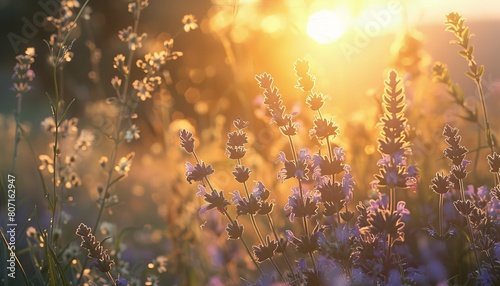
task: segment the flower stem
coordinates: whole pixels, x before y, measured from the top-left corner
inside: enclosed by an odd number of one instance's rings
[[[113,286],[117,286],[116,285],[115,281],[110,272],[106,272],[106,274],[108,278],[111,282]]]
[[[387,252],[387,260],[389,263],[390,264],[391,257],[392,251],[392,247],[393,241],[392,243],[393,238],[392,240],[392,236],[389,232],[388,236],[388,240],[387,238],[388,243]]]
[[[56,190],[57,188],[57,175],[58,171],[57,156],[58,151],[59,121],[58,115],[59,111],[58,112],[59,104],[59,92],[57,76],[57,67],[54,63],[53,72],[53,81],[55,93],[55,101],[52,105],[52,114],[54,119],[55,125],[54,139],[53,152],[53,183],[52,194],[53,200],[52,207],[51,212],[52,210],[52,217],[50,221],[50,228],[49,243],[52,243],[53,235],[54,224],[56,213],[56,209],[58,201],[58,198]]]
[[[254,257],[244,239],[241,235],[240,239],[244,246],[247,252],[247,253],[256,267],[262,275],[264,274]],[[230,223],[233,223],[234,221],[229,214],[225,208],[224,207],[223,212],[223,213]],[[216,190],[212,187],[212,186],[207,176],[205,176],[204,179],[212,192]],[[200,161],[198,157],[194,151],[192,153],[196,161],[199,163]]]
[[[279,269],[279,268],[272,257],[269,258],[269,259],[272,264],[277,271],[282,281],[284,282],[286,281],[283,275]]]
[[[130,81],[130,77],[132,62],[135,50],[131,49],[130,48],[129,55],[127,61],[127,68],[128,74],[125,75],[125,82],[123,90],[123,98],[125,99],[127,94]],[[140,0],[136,0],[137,8],[137,13],[135,17],[134,25],[132,34],[137,34],[140,18],[141,15]]]
[[[295,149],[292,138],[289,134],[288,137],[290,146],[293,156],[295,162],[297,163],[298,161],[297,155]],[[306,204],[305,203],[304,199],[302,182],[300,178],[297,178],[299,186],[299,193],[302,205]],[[307,219],[304,215],[302,218],[302,222],[304,230],[306,235],[310,235],[309,234]],[[312,263],[315,270],[316,272],[316,265],[314,259],[314,258],[311,253],[310,258]]]
[[[485,128],[487,143],[490,150],[490,154],[494,154],[494,147],[493,149],[494,144],[489,121],[487,111],[484,93],[483,88],[481,82],[481,77],[477,76],[476,76],[474,80],[480,96],[480,99],[483,112],[483,117],[485,124]],[[495,182],[494,182],[496,186],[499,182],[498,178],[494,177]],[[478,155],[479,153],[479,149],[477,153]]]
[[[259,229],[254,216],[251,214],[249,214],[253,227],[255,231],[258,236],[261,243],[264,244],[264,240],[262,235]],[[246,182],[243,182],[244,189],[246,193],[248,200],[250,200],[250,195]],[[239,165],[241,165],[241,161],[239,158],[237,161]]]
[[[244,246],[249,256],[254,264],[261,274],[262,276],[263,274],[263,272],[255,259],[248,246],[243,237],[242,235],[240,238],[240,239]],[[226,217],[232,224],[234,221],[229,214],[226,209],[223,209],[223,212]],[[208,179],[207,180],[208,182]]]
[[[481,78],[477,75],[474,80],[480,96],[480,99],[483,112],[483,118],[485,123],[486,135],[487,143],[490,149],[491,154],[495,153],[494,152],[493,146],[494,146],[493,138],[492,137],[490,125],[488,117],[483,88],[481,82]]]
[[[18,146],[20,139],[20,118],[21,110],[22,98],[22,94],[18,94],[17,98],[18,96],[17,110],[15,114],[15,122],[16,126],[15,133],[14,146],[13,155],[13,159],[11,167],[11,173],[15,173],[16,164],[18,153]]]
[[[318,272],[314,257],[312,252],[309,252],[309,256],[312,263],[313,267],[315,273],[318,274]]]
[[[466,217],[468,232],[470,236],[470,243],[472,244],[472,248],[473,250],[476,263],[479,274],[480,275],[482,275],[482,271],[480,266],[480,262],[478,256],[475,246],[475,241],[473,231],[471,226],[470,219],[467,215]],[[460,190],[461,200],[465,202],[465,195],[464,191],[463,180],[459,179]]]
[[[267,216],[270,227],[274,235],[276,241],[279,241],[279,238],[275,229],[274,224],[270,215],[270,214],[265,215]],[[295,275],[295,273],[291,264],[286,253],[286,249],[285,249],[282,254],[286,263],[289,268],[290,272],[294,275]]]
[[[254,216],[250,214],[249,214],[253,227],[257,235],[258,236],[261,243],[264,244],[264,240],[260,231],[257,224]]]
[[[445,244],[443,240],[442,241],[443,235],[443,208],[444,198],[443,194],[439,194],[438,214],[439,226],[439,235],[441,239],[441,245],[443,249],[443,254],[445,250]]]

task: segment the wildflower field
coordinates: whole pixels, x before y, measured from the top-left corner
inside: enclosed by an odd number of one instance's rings
[[[497,1],[337,0],[62,0],[16,1],[0,0],[0,12],[3,29],[0,70],[0,237],[0,285],[290,285],[500,285],[500,37],[500,5]]]

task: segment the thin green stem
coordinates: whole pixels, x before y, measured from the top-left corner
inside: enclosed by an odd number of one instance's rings
[[[395,187],[391,187],[390,190],[390,195],[389,199],[390,209],[389,208],[390,216],[392,216],[393,215],[396,208],[395,207]],[[392,248],[393,244],[393,239],[391,234],[389,232],[387,242],[388,242],[387,251],[387,259],[389,262],[390,264]]]
[[[247,253],[256,267],[259,271],[262,276],[264,274],[254,257],[244,239],[241,235],[240,239],[244,246],[247,252]],[[230,223],[233,223],[234,221],[229,214],[225,208],[224,207],[223,212],[223,213]],[[212,187],[212,186],[207,176],[205,176],[204,179],[212,192],[216,190]],[[196,161],[199,163],[200,161],[198,157],[194,151],[192,153]]]
[[[288,134],[289,143],[291,150],[293,158],[293,160],[297,163],[298,163],[298,159],[295,148],[293,142],[292,137],[289,135]],[[300,178],[297,178],[299,186],[299,193],[302,204],[304,204],[304,200],[302,183]],[[306,233],[307,235],[308,231],[307,222],[305,217],[303,217],[303,226]]]
[[[265,275],[264,274],[260,267],[258,263],[255,259],[243,237],[240,237],[240,239],[244,246],[247,252],[247,253],[256,267],[260,273],[261,275]]]
[[[107,193],[108,195],[111,180],[112,176],[112,173],[116,158],[118,151],[118,145],[115,141],[115,145],[112,151],[111,158],[112,159],[108,162],[111,162],[109,170],[108,170],[106,186],[104,192],[103,190],[102,196],[99,200],[100,203],[99,206],[98,214],[96,220],[92,229],[92,230],[94,237],[96,233],[99,226],[99,224],[105,208]],[[86,257],[82,266],[78,280],[77,285],[80,285],[81,279],[83,278],[83,274],[85,270],[85,265],[86,265],[88,261],[88,257]]]
[[[256,222],[255,217],[251,214],[249,214],[253,227],[261,243],[264,244],[264,240],[259,228]],[[246,193],[248,200],[250,200],[250,195],[246,182],[243,182],[244,189]],[[239,159],[237,159],[237,163],[241,166],[241,160]]]
[[[494,144],[493,137],[491,131],[486,105],[484,93],[483,88],[481,82],[481,77],[477,76],[476,76],[474,81],[475,81],[480,97],[481,104],[483,112],[483,117],[485,124],[485,129],[487,141],[488,146],[490,150],[490,154],[494,154]],[[500,182],[495,176],[494,181],[495,179],[495,185],[496,185]],[[477,153],[478,155],[479,153],[479,149]]]
[[[475,156],[473,166],[473,172],[475,177],[477,178],[477,167],[479,163],[480,148],[482,144],[481,139],[482,138],[481,131],[482,128],[477,128],[477,147],[478,147],[475,153]]]
[[[349,282],[352,282],[352,268],[350,266],[349,262],[345,262],[347,263],[341,263],[343,264],[342,268],[343,266],[344,271],[346,274]]]
[[[393,238],[392,240],[392,236],[389,232],[388,236],[388,240],[387,238],[388,243],[387,252],[387,260],[390,262],[391,257],[392,253],[392,244],[393,244],[392,242]]]
[[[264,244],[264,240],[262,235],[255,220],[255,217],[253,215],[249,214],[253,227],[261,243]]]
[[[485,99],[483,88],[481,82],[481,77],[477,76],[476,75],[475,80],[474,80],[480,96],[480,98],[483,114],[483,118],[485,123],[486,135],[487,143],[490,149],[491,154],[495,153],[494,152],[493,146],[494,144],[491,132],[491,130],[488,116],[487,111]]]
[[[128,59],[127,60],[127,67],[128,74],[125,75],[125,82],[123,92],[123,98],[126,98],[130,81],[130,77],[132,62],[135,50],[130,50]],[[133,33],[136,34],[138,30],[139,22],[141,14],[140,1],[138,0],[136,1],[137,5],[137,14],[134,22]]]
[[[495,264],[493,259],[489,251],[484,252],[486,253],[486,257],[487,256],[491,266],[491,269],[495,269]]]
[[[480,266],[480,262],[478,256],[475,245],[475,240],[469,217],[467,216],[465,217],[467,222],[468,233],[470,237],[470,242],[471,242],[474,255],[479,275],[482,275],[482,271]],[[459,179],[460,190],[461,200],[465,202],[465,195],[464,191],[463,180]]]
[[[333,161],[333,154],[329,138],[328,136],[326,139],[328,151],[330,161]]]
[[[391,216],[396,209],[396,191],[395,193],[396,187],[391,187],[390,190],[389,205],[389,209]],[[396,161],[395,159],[391,154],[390,159],[390,166],[391,166],[395,167]]]
[[[439,231],[439,235],[441,239],[443,238],[443,213],[444,195],[439,193],[438,215]],[[444,241],[442,240],[441,241],[441,245],[443,249],[443,253],[444,253],[445,247]]]
[[[113,286],[117,286],[116,285],[115,281],[110,272],[106,272],[106,274],[108,278],[111,282]]]
[[[439,199],[438,212],[439,218],[438,216],[439,224],[439,234],[442,238],[443,232],[443,194],[439,194]]]
[[[240,238],[240,239],[244,246],[247,252],[247,253],[253,262],[254,264],[261,274],[262,276],[263,274],[263,273],[261,269],[250,250],[243,237],[242,235]],[[229,214],[226,209],[223,209],[223,213],[230,223],[233,223],[234,221]],[[206,179],[207,181],[209,180],[207,179]],[[213,189],[212,190],[213,192]]]
[[[280,239],[279,238],[275,229],[274,224],[271,217],[269,213],[265,216],[267,216],[270,227],[270,229],[271,229],[276,240]]]
[[[15,173],[16,164],[18,153],[18,145],[20,141],[20,118],[21,112],[22,98],[22,94],[19,94],[18,97],[17,110],[15,116],[15,120],[16,126],[14,142],[13,159],[11,167],[11,173]]]
[[[88,4],[90,0],[86,0],[86,1],[82,6],[75,18],[74,21],[73,25],[69,28],[61,44],[61,48],[59,49],[57,57],[54,60],[54,66],[56,66],[60,58],[65,55],[62,54],[63,48],[67,41],[72,30],[76,27],[76,23],[79,19],[80,18],[82,13]]]
[[[333,154],[329,138],[329,135],[326,139],[327,146],[328,150],[329,158],[332,162],[333,159]],[[320,119],[323,119],[323,117],[319,109],[318,108],[317,112]]]
[[[270,215],[270,214],[265,215],[267,216],[270,227],[274,235],[276,241],[279,241],[279,238],[275,229],[274,224]],[[295,273],[291,264],[286,253],[286,249],[285,249],[282,254],[288,267],[289,267],[290,272],[294,275],[294,273]]]
[[[57,177],[58,169],[57,171],[58,144],[59,114],[59,108],[60,98],[57,73],[57,69],[59,61],[63,56],[62,52],[71,32],[77,24],[73,24],[68,30],[62,42],[61,43],[61,47],[58,51],[57,56],[53,60],[53,80],[55,95],[55,100],[52,105],[52,111],[55,124],[54,142],[53,151],[53,166],[54,170],[53,175],[53,193],[52,216],[50,223],[50,229],[49,242],[51,245],[53,238],[54,222],[57,214],[56,213],[58,201],[57,190],[56,192],[57,184]],[[89,1],[87,0],[82,6],[74,21],[77,22]]]
[[[95,235],[99,226],[100,221],[104,210],[105,209],[106,199],[108,195],[109,189],[111,184],[110,184],[114,167],[118,151],[119,144],[115,144],[115,145],[112,151],[111,157],[109,162],[111,162],[108,172],[107,177],[105,188],[102,194],[102,198],[100,198],[100,202],[98,214],[97,218],[94,224],[93,231],[93,235]]]
[[[390,213],[392,216],[392,214],[396,209],[396,189],[397,188],[394,187],[390,188]]]
[[[94,236],[99,225],[102,214],[105,207],[105,202],[109,192],[113,171],[116,161],[118,154],[118,149],[121,142],[121,137],[120,132],[124,115],[124,108],[120,108],[120,111],[117,119],[117,123],[115,131],[114,144],[110,160],[109,159],[110,166],[107,175],[107,180],[103,194],[99,210],[98,216],[93,229]],[[138,26],[140,18],[140,13],[141,9],[137,7],[137,16],[135,20],[134,25],[133,33],[137,33]],[[132,61],[134,50],[130,50],[129,55],[127,66],[127,70],[130,72],[132,65]],[[122,94],[122,98],[127,98],[127,90],[129,83],[129,75],[127,75],[124,87],[124,90]],[[139,6],[139,1],[136,1]]]
[[[57,183],[58,163],[57,165],[58,147],[59,125],[58,112],[59,114],[59,90],[57,78],[57,65],[54,65],[53,70],[53,81],[55,93],[55,101],[52,105],[52,113],[55,124],[54,140],[53,153],[53,185],[52,194],[53,198],[52,213],[52,217],[50,223],[50,228],[49,243],[52,243],[54,226],[54,222],[56,215],[56,210],[58,202],[58,198],[56,190],[57,188]]]
[[[256,221],[254,216],[251,214],[249,214],[252,225],[260,241],[260,243],[264,245],[265,243],[264,239]],[[270,260],[275,268],[279,274],[283,282],[284,281],[285,281],[281,272],[277,266],[272,258],[270,258]],[[246,182],[241,183],[243,184],[248,200],[250,200],[250,195]],[[241,160],[239,159],[237,159],[237,163],[241,166]]]
[[[295,161],[296,162],[298,161],[296,152],[293,142],[292,137],[289,135],[288,134],[289,143],[291,150],[293,158]]]
[[[314,257],[312,252],[310,252],[308,253],[313,266],[314,271],[317,275],[318,273],[318,272]]]
[[[298,163],[297,153],[296,153],[292,138],[290,135],[288,135],[289,143],[292,152],[293,158],[296,163]],[[303,188],[301,179],[297,177],[297,179],[299,186],[299,193],[301,201],[301,202],[304,206],[305,202],[303,192]],[[302,218],[302,222],[304,230],[306,235],[309,235],[308,224],[307,219],[304,215]],[[314,258],[311,254],[310,258],[314,268],[316,271],[316,268]]]
[[[286,281],[282,273],[279,269],[279,268],[272,257],[270,257],[269,260],[277,271],[282,281],[284,282]]]
[[[302,218],[302,219],[304,230],[306,235],[310,234],[309,233],[307,219],[304,215]],[[302,194],[303,190],[302,183],[300,179],[298,179],[300,192],[301,196],[301,202],[303,205],[305,204],[304,199]]]

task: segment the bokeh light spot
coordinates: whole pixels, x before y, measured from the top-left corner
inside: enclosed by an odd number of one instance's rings
[[[261,25],[262,28],[264,32],[269,33],[275,33],[282,29],[283,27],[283,22],[279,16],[275,15],[269,15],[262,20]]]
[[[185,97],[187,102],[192,104],[197,102],[200,98],[201,95],[199,89],[197,88],[191,87],[189,88],[188,88],[184,94]]]
[[[338,39],[346,32],[348,24],[346,15],[342,15],[338,12],[327,10],[321,10],[316,12],[309,16],[306,29],[309,36],[317,42],[321,44],[327,44],[335,41]]]

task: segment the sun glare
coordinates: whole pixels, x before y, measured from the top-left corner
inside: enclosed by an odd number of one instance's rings
[[[345,18],[338,13],[328,10],[321,10],[316,12],[309,16],[306,29],[309,36],[317,42],[321,44],[327,44],[335,41],[341,37],[345,33],[347,29],[347,24]]]

